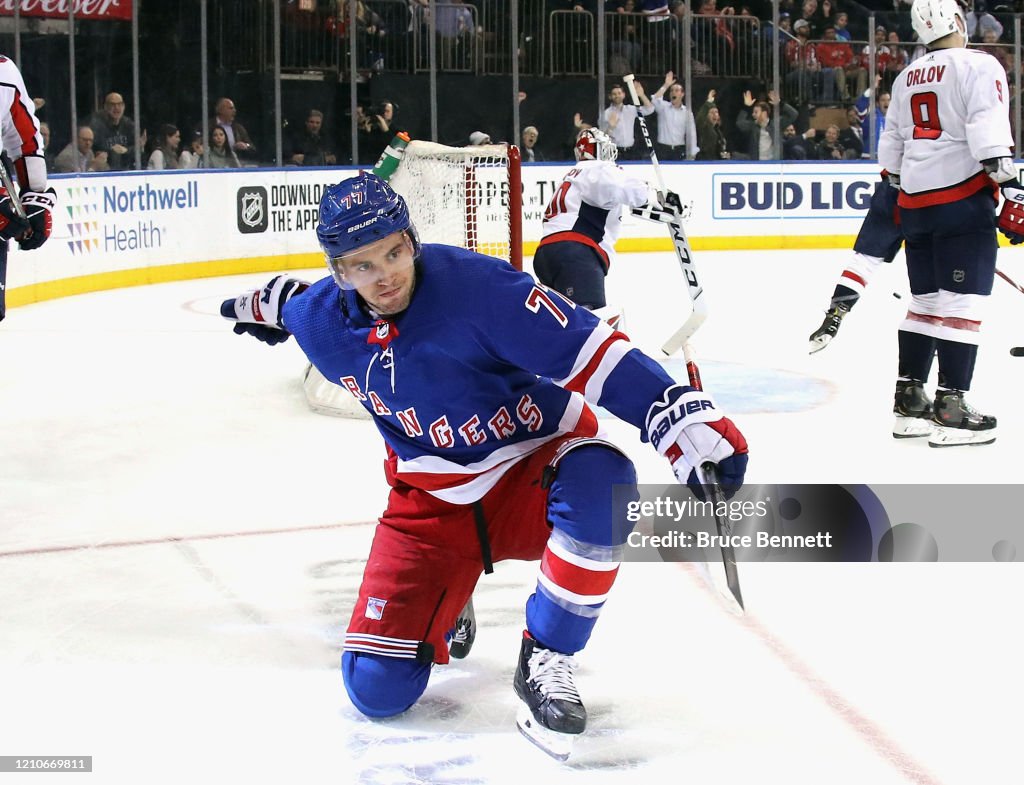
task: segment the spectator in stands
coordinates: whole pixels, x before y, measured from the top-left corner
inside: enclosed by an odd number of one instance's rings
[[[1013,59],[1008,47],[999,43],[999,37],[994,30],[986,30],[983,35],[983,44],[977,48],[981,50],[987,52],[997,59],[1007,73],[1008,84],[1012,85],[1012,69]]]
[[[859,97],[855,105],[861,118],[861,122],[865,143],[865,149],[872,153],[876,152],[881,133],[884,129],[885,117],[891,97],[889,92],[881,89],[882,75],[876,73],[875,102],[875,112],[873,120],[869,115],[871,90],[867,91]]]
[[[835,26],[829,22],[825,24],[822,41],[816,45],[817,58],[822,68],[822,87],[824,99],[832,98],[833,102],[837,98],[845,104],[851,99],[847,82],[848,76],[853,76],[855,83],[859,73],[863,75],[864,84],[861,89],[867,86],[867,74],[859,64],[855,62],[854,53],[850,45],[837,39]]]
[[[240,168],[240,163],[237,156],[228,143],[228,138],[224,128],[218,125],[210,129],[210,141],[208,157],[209,168]]]
[[[206,168],[206,164],[204,158],[204,147],[201,130],[193,133],[187,149],[182,150],[179,159],[179,167],[182,169],[193,169]]]
[[[476,31],[472,11],[460,0],[449,0],[436,6],[436,19],[435,28],[438,39],[438,68],[445,70],[465,70],[472,65],[473,42]]]
[[[752,160],[775,160],[775,146],[774,127],[771,121],[773,108],[780,112],[780,124],[782,128],[797,122],[798,111],[787,103],[781,102],[776,91],[769,91],[769,102],[755,101],[750,91],[745,91],[742,97],[746,108],[740,110],[736,122],[737,128],[745,137],[744,153]]]
[[[864,156],[865,147],[863,130],[860,117],[856,107],[851,106],[846,111],[847,128],[841,130],[839,136],[839,142],[843,145],[847,158],[858,159]]]
[[[693,159],[699,151],[696,125],[693,113],[684,103],[684,86],[675,80],[674,71],[668,71],[665,75],[663,84],[653,95],[651,100],[657,116],[657,140],[654,146],[660,160],[678,160]],[[664,97],[667,92],[668,100]]]
[[[305,120],[303,129],[295,134],[292,139],[288,163],[303,166],[317,166],[334,165],[336,161],[336,155],[332,144],[323,134],[324,117],[322,111],[315,109],[310,109]]]
[[[643,72],[648,73],[664,72],[668,67],[672,56],[671,46],[673,27],[673,16],[669,13],[668,0],[639,0],[639,6],[644,18],[642,23],[644,30],[641,36],[645,53]]]
[[[546,160],[536,146],[539,135],[538,129],[534,126],[526,126],[521,133],[521,143],[520,145],[523,162],[540,162]]]
[[[636,141],[634,132],[637,115],[637,109],[632,103],[626,104],[625,99],[626,92],[622,85],[614,84],[609,91],[609,105],[601,115],[599,127],[609,135],[618,149],[618,158],[624,160],[635,159],[637,154],[634,150]],[[635,80],[634,85],[641,103],[640,112],[646,117],[654,112],[654,107],[645,93],[641,81]]]
[[[147,170],[168,170],[181,168],[178,149],[181,141],[181,135],[179,129],[171,124],[164,124],[159,127],[154,147],[148,159]]]
[[[97,172],[108,171],[107,154],[103,152],[95,152],[93,148],[95,135],[91,127],[84,125],[77,128],[76,143],[69,143],[57,156],[54,163],[55,172],[67,173],[72,172]]]
[[[800,102],[818,102],[822,91],[821,67],[817,58],[816,45],[810,42],[810,25],[806,19],[800,18],[794,24],[794,31],[797,37],[786,44],[785,61],[789,68],[789,72],[786,76],[786,85],[791,92],[797,95]]]
[[[816,158],[816,146],[813,140],[816,134],[815,129],[809,129],[801,135],[797,133],[795,125],[791,123],[783,127],[783,159],[788,160],[808,160]]]
[[[476,146],[491,145],[491,139],[489,135],[481,131],[475,131],[469,134],[469,144],[472,146]]]
[[[906,49],[902,46],[899,34],[895,29],[887,33],[887,45],[890,51],[890,58],[887,66],[887,70],[893,77],[907,65],[909,61],[909,54]]]
[[[693,27],[695,43],[695,55],[698,60],[708,66],[714,74],[727,75],[734,70],[732,66],[735,59],[735,41],[728,17],[735,13],[731,6],[719,11],[716,0],[701,0]]]
[[[847,12],[840,12],[835,15],[835,29],[837,39],[848,43],[853,39],[847,27],[849,21]]]
[[[793,21],[793,29],[796,33],[800,22],[805,22],[807,26],[809,38],[816,39],[821,37],[823,19],[817,0],[803,0],[800,16]]]
[[[399,107],[389,100],[384,99],[378,102],[373,108],[370,119],[370,130],[368,136],[368,142],[365,162],[374,163],[383,152],[395,134],[401,129],[395,123],[395,117]],[[361,158],[363,153],[361,147]]]
[[[230,98],[222,97],[217,102],[215,106],[215,116],[211,121],[210,126],[219,125],[224,129],[227,136],[229,145],[240,159],[254,160],[256,156],[256,149],[248,133],[243,125],[235,121],[236,109],[234,102]]]
[[[825,132],[824,138],[817,146],[817,158],[824,160],[844,160],[848,158],[845,149],[839,140],[840,130],[837,125],[833,124],[828,126]]]
[[[614,4],[615,16],[606,16],[608,27],[608,37],[610,41],[608,69],[610,73],[631,73],[640,69],[642,52],[638,39],[636,0],[619,0]]]
[[[699,108],[695,118],[696,122],[699,149],[696,155],[697,160],[727,160],[733,157],[728,148],[728,142],[722,127],[720,110],[715,103],[717,91],[713,89],[708,92],[707,101]]]
[[[968,14],[966,19],[968,36],[971,42],[982,42],[986,32],[991,31],[995,32],[997,41],[1003,36],[1004,28],[997,18],[988,13],[988,6],[986,0],[975,0],[972,12]]]
[[[110,171],[121,171],[134,168],[135,147],[137,140],[133,121],[125,116],[125,102],[121,94],[112,92],[105,96],[103,109],[92,116],[89,123],[95,134],[94,148],[96,152],[107,152]]]
[[[875,63],[876,75],[885,75],[892,55],[887,44],[887,29],[881,25],[877,25],[874,34],[875,50]],[[860,63],[865,70],[870,73],[871,53],[871,46],[864,46],[861,52]],[[890,78],[887,83],[892,83]]]

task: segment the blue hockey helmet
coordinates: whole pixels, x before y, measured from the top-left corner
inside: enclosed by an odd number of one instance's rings
[[[418,256],[419,242],[405,200],[385,181],[370,172],[361,172],[357,175],[327,188],[320,202],[317,238],[325,254],[328,265],[337,282],[344,288],[359,288],[345,277],[340,260],[357,252],[367,246],[398,232],[405,232],[412,246],[413,257]]]

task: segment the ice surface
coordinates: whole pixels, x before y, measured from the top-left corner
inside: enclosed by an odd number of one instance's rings
[[[512,673],[535,564],[508,563],[482,580],[475,599],[480,628],[471,658],[436,670],[424,698],[408,714],[383,722],[364,719],[348,703],[336,664],[374,522],[384,503],[383,448],[371,424],[312,415],[301,392],[302,356],[294,342],[271,348],[232,334],[215,314],[219,300],[264,280],[264,275],[192,281],[88,295],[12,310],[0,332],[0,755],[94,755],[93,782],[568,783],[1002,783],[1019,782],[1021,602],[1024,575],[1019,564],[860,565],[740,564],[748,616],[729,615],[693,565],[626,564],[582,661],[579,683],[592,723],[567,765],[538,753],[515,729]],[[1000,417],[1000,440],[991,447],[939,450],[889,437],[896,326],[909,301],[902,263],[882,270],[829,349],[808,357],[807,337],[819,323],[845,256],[843,252],[702,253],[698,258],[712,313],[696,338],[705,384],[742,426],[751,444],[751,482],[1016,483],[1024,425],[1017,402],[1024,365],[1005,350],[1024,341],[1021,295],[998,280],[985,323],[972,403]],[[686,316],[685,290],[671,254],[621,255],[609,278],[610,299],[626,307],[628,333],[652,353]],[[645,483],[672,483],[670,469],[624,424],[606,420],[610,434],[628,448]],[[1002,251],[1000,265],[1011,270],[1021,251]]]

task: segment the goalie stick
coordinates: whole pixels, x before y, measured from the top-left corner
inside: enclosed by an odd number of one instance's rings
[[[668,225],[677,257],[687,282],[688,292],[693,307],[690,315],[679,330],[675,332],[661,348],[664,353],[669,356],[679,349],[683,349],[690,386],[703,391],[702,381],[689,340],[706,319],[708,311],[680,214],[676,213],[666,219],[666,211],[660,210],[657,218]],[[717,532],[723,537],[731,535],[731,526],[720,510],[724,509],[725,498],[718,479],[716,464],[707,461],[700,467],[706,492],[714,507]],[[742,612],[744,608],[734,550],[731,544],[721,545],[721,550],[728,588]],[[661,199],[668,193],[645,119],[638,111],[637,116],[653,169]],[[635,86],[633,73],[622,77],[627,86],[634,106],[639,109],[640,101]]]
[[[708,310],[706,302],[680,215],[676,215],[670,219],[661,218],[668,226],[674,249],[687,283],[688,295],[692,305],[691,314],[684,323],[662,346],[662,350],[665,355],[670,355],[682,348],[707,318]],[[661,172],[660,166],[644,116],[638,112],[637,116],[654,173],[659,195],[662,199],[668,192]],[[634,106],[639,108],[641,104],[634,83],[635,78],[633,74],[626,74],[623,79],[627,86]]]

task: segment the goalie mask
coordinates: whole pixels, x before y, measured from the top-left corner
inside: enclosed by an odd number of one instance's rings
[[[383,180],[367,171],[328,188],[321,199],[316,233],[332,275],[340,288],[357,290],[375,283],[383,277],[412,266],[419,251],[419,242],[405,200]],[[398,233],[402,233],[401,241],[397,240],[386,249],[376,245]]]
[[[574,153],[577,161],[586,160],[596,160],[613,161],[617,159],[618,150],[611,138],[604,132],[595,128],[582,131],[578,136],[574,146]]]
[[[914,0],[911,10],[912,27],[922,43],[928,46],[937,40],[955,32],[961,33],[967,39],[966,14],[970,12],[967,3],[956,0]]]

